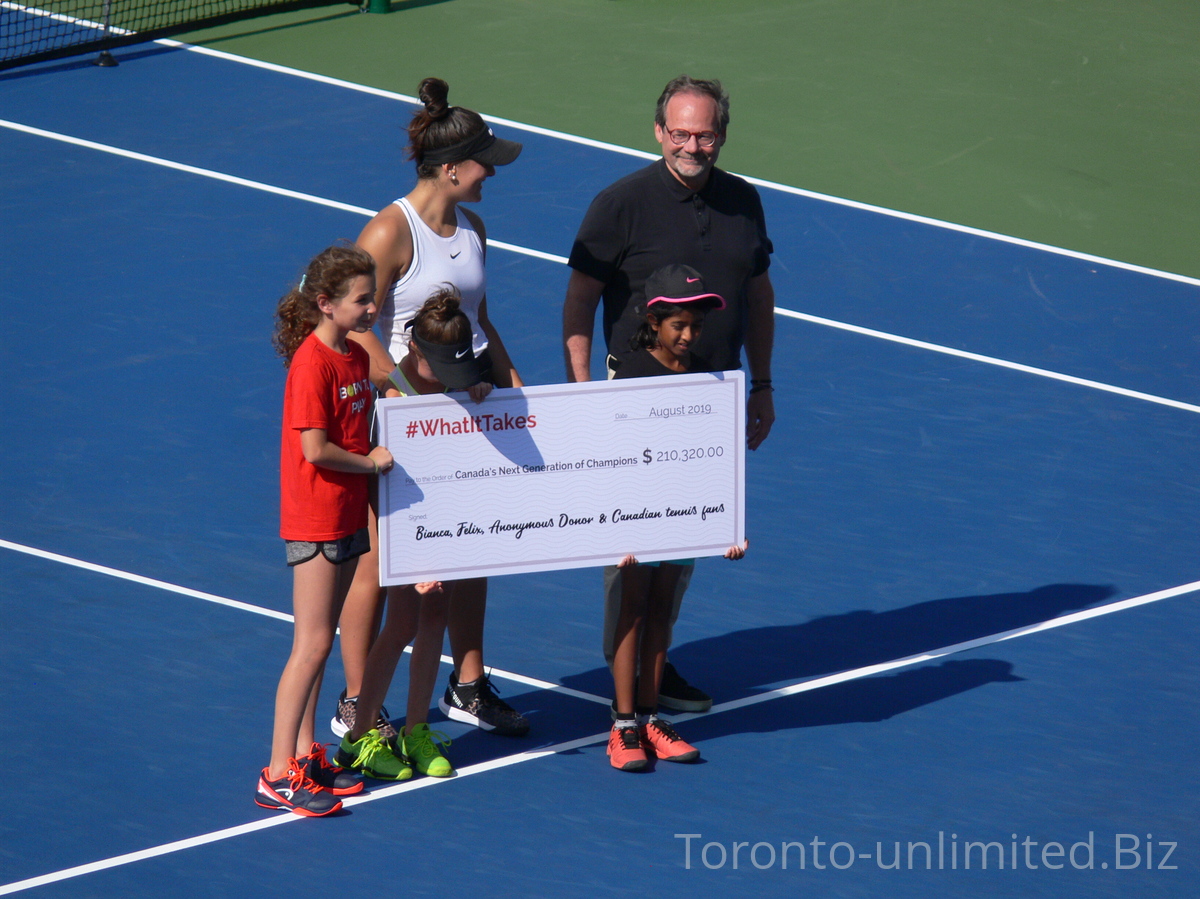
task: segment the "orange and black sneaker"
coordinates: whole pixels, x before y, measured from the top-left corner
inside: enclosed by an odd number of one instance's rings
[[[648,759],[639,736],[639,728],[635,725],[618,726],[614,725],[610,733],[607,749],[607,754],[613,767],[625,771],[641,771],[648,765]]]
[[[341,800],[319,787],[305,773],[305,766],[294,759],[289,759],[287,772],[284,777],[272,781],[269,776],[269,768],[264,768],[261,772],[255,796],[255,803],[264,808],[286,810],[302,816],[319,817],[339,811],[342,807]]]
[[[325,745],[314,742],[308,755],[297,760],[305,766],[305,775],[323,790],[337,796],[353,795],[362,791],[365,785],[361,780],[345,769],[329,762]]]
[[[676,762],[690,762],[699,759],[699,750],[684,741],[673,728],[670,721],[654,716],[639,728],[643,747],[659,759]]]

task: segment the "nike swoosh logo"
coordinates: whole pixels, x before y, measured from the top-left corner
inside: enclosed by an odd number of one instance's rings
[[[695,279],[690,278],[686,278],[686,283],[696,283],[700,281],[699,277]]]
[[[471,349],[465,349],[455,354],[455,358],[458,359],[464,357]]]
[[[456,259],[461,254],[461,250],[459,251],[451,254],[450,257],[452,259]]]

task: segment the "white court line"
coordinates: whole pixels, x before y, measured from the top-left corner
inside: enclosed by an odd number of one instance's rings
[[[16,131],[122,157],[265,192],[371,217],[376,211],[339,202],[223,173],[117,147],[42,129],[6,120],[0,119],[0,126]]]
[[[0,538],[0,548],[147,586],[290,623],[295,622],[292,615],[267,608],[179,586],[159,580],[9,541]],[[551,691],[605,705],[610,703],[609,699],[546,681],[498,669],[488,668],[489,675],[541,689]],[[453,664],[452,657],[444,655],[440,657],[444,663]],[[411,652],[411,647],[406,647],[404,652]]]
[[[1200,406],[1000,359],[794,311],[781,307],[775,307],[775,314],[973,361],[1017,371],[1192,412],[1200,412]],[[361,215],[369,218],[375,215],[373,210],[202,168],[0,119],[0,126],[24,133],[163,167]],[[564,257],[488,238],[487,245],[491,248],[507,251],[565,265],[568,260]],[[1144,274],[1162,277],[1174,277],[1147,269]]]
[[[106,870],[245,835],[277,826],[295,823],[306,819],[290,813],[281,813],[247,823],[72,867],[0,886],[0,896],[6,895]],[[580,748],[607,740],[608,731],[601,734],[577,739],[484,762],[458,769],[455,776],[449,779],[425,778],[375,789],[364,795],[346,798],[342,803],[346,808],[411,791],[454,782],[462,778]]]
[[[854,680],[862,679],[935,660],[965,651],[1041,632],[1166,599],[1200,591],[1200,580],[1188,584],[1076,612],[1038,623],[885,662],[811,679],[760,694],[715,705],[704,715],[675,715],[673,720],[682,721],[718,714]],[[295,815],[283,813],[275,816],[50,873],[0,886],[1,896],[225,840],[272,827],[305,820]],[[610,734],[604,732],[460,768],[455,777],[443,780],[426,778],[377,789],[368,794],[344,799],[344,806],[350,807],[418,789],[454,783],[460,779],[604,742]]]
[[[1199,286],[1200,279],[1015,237],[999,233],[821,193],[746,175],[738,175],[756,186],[850,208],[1063,256],[1091,263]],[[213,49],[164,38],[154,41],[161,45],[323,84],[414,105],[420,104],[417,98],[396,92]],[[486,121],[538,135],[647,160],[657,159],[659,154],[635,149],[490,115],[482,115]],[[58,18],[69,18],[4,1],[0,6]],[[71,19],[79,24],[91,27],[102,27],[97,23]],[[521,248],[513,250],[538,256],[538,252]],[[544,257],[558,261],[562,257]]]
[[[55,553],[0,539],[1,548],[116,578],[167,591],[292,623],[294,619],[291,615],[262,607],[171,584],[163,581],[76,559]]]
[[[732,710],[758,704],[774,699],[806,692],[927,662],[973,649],[1054,629],[1159,601],[1200,591],[1200,580],[1183,585],[1071,613],[1041,622],[978,638],[894,660],[817,678],[741,699],[714,705],[707,714]],[[701,717],[701,714],[673,715],[674,720],[681,721]]]
[[[25,13],[29,15],[46,18],[63,23],[76,25],[101,31],[104,27],[103,23],[32,7],[5,0],[0,3],[0,9],[6,9]],[[114,34],[121,35],[127,35],[135,33],[126,29],[110,25],[109,31]]]
[[[997,241],[1101,265],[1153,276],[1200,287],[1200,279],[1054,246],[981,229],[842,198],[746,175],[738,175],[751,183],[764,188],[876,214]],[[395,92],[208,48],[162,38],[157,43],[245,65],[345,89],[394,100],[412,105],[420,105],[417,98]],[[661,154],[638,150],[490,115],[482,115],[486,121],[546,137],[651,161],[657,159]]]
[[[0,126],[23,133],[170,169],[268,193],[360,215],[371,218],[377,211],[273,185],[171,160],[38,128],[0,118]],[[549,261],[566,264],[567,258],[499,241],[488,239],[488,246]]]
[[[775,314],[925,350],[1047,378],[1195,413],[1200,413],[1200,406],[1039,368],[918,340],[776,307]]]

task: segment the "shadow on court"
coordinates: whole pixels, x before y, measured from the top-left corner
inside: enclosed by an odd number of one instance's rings
[[[1011,662],[993,659],[952,660],[890,674],[846,682],[779,700],[739,709],[735,713],[700,716],[687,722],[687,736],[698,740],[733,734],[756,732],[760,733],[843,724],[880,722],[904,713],[992,683],[1016,683],[1024,679],[1013,674]]]
[[[842,683],[787,698],[710,716],[699,716],[687,722],[687,736],[694,740],[705,740],[727,735],[754,732],[762,733],[842,724],[880,722],[901,714],[989,684],[1021,682],[1009,662],[993,659],[950,660],[896,673]],[[591,734],[603,733],[611,724],[606,707],[546,692],[525,694],[514,701],[529,714],[534,727],[527,737],[513,740],[472,730],[457,737],[448,754],[457,766],[461,767]]]
[[[747,629],[671,647],[670,657],[683,674],[698,682],[719,703],[797,681],[884,662],[1042,622],[1099,603],[1115,595],[1114,586],[1060,584],[1041,587],[1027,592],[939,599],[885,612],[862,610],[814,619],[803,623]],[[611,679],[606,668],[602,667],[562,678],[564,685],[606,696],[611,693]]]
[[[939,599],[885,612],[858,611],[819,618],[804,623],[742,630],[673,647],[671,655],[682,671],[700,682],[720,703],[803,680],[889,661],[1042,622],[1107,600],[1117,592],[1109,586],[1058,583],[1027,592]],[[707,739],[728,733],[773,731],[858,722],[876,722],[991,683],[1019,682],[1009,662],[992,659],[949,659],[942,662],[816,689],[787,699],[741,708],[732,713],[698,717],[688,722],[688,735]],[[499,737],[450,723],[434,710],[430,725],[454,737],[449,756],[460,767],[604,732],[611,724],[606,706],[546,690],[521,690],[501,681],[505,698],[531,719],[532,733],[520,739]],[[611,678],[605,666],[561,678],[563,685],[602,696],[611,696]]]

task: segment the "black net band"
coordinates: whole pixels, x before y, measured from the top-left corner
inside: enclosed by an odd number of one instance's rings
[[[0,70],[35,62],[149,41],[190,30],[282,11],[332,5],[346,0],[179,0],[50,0],[41,7],[2,0],[0,4]]]

